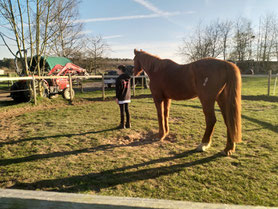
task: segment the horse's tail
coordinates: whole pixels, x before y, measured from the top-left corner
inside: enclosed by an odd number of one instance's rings
[[[234,142],[241,142],[242,135],[241,134],[241,76],[239,68],[234,64],[230,63],[229,63],[226,86],[224,91],[226,91],[226,100],[227,98],[226,105],[226,123],[228,130],[228,134],[230,134],[231,140]]]

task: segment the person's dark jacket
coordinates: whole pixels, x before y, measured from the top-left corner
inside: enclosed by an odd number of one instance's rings
[[[121,74],[116,80],[116,98],[120,101],[130,100],[131,99],[131,95],[130,80],[131,77],[129,75],[125,74]]]

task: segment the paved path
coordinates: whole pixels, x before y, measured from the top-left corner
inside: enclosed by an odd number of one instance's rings
[[[172,201],[156,199],[133,198],[125,197],[100,196],[96,195],[77,194],[67,193],[50,192],[36,191],[22,190],[8,189],[0,189],[0,209],[47,209],[51,208],[56,209],[103,209],[105,208],[110,209],[132,209],[130,208],[139,209],[157,208],[174,209],[189,209],[193,208],[200,209],[265,209],[269,208],[274,209],[273,207],[250,206],[219,204],[196,203],[183,201]]]

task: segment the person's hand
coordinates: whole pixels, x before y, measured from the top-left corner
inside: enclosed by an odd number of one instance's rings
[[[119,104],[118,101],[117,97],[116,100],[115,100],[117,104]]]

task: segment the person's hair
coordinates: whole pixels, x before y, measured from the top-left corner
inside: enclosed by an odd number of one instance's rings
[[[123,65],[119,65],[118,68],[120,70],[124,73],[126,72],[126,67]]]

